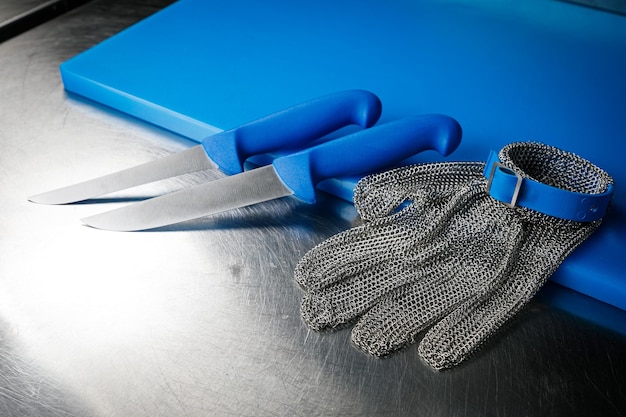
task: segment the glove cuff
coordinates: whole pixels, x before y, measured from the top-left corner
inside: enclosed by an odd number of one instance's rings
[[[492,151],[485,165],[483,175],[488,179],[487,190],[491,197],[512,207],[521,206],[553,217],[580,222],[592,222],[600,219],[605,215],[613,194],[613,180],[606,172],[590,162],[576,155],[548,145],[532,142],[520,142],[507,145],[500,151],[499,155]]]

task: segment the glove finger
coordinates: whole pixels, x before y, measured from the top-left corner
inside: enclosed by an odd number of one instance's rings
[[[318,330],[329,327],[334,328],[350,322],[362,314],[399,287],[403,287],[408,283],[426,280],[425,285],[432,281],[442,280],[442,276],[452,275],[459,270],[458,262],[454,259],[445,258],[445,254],[450,252],[448,241],[443,240],[422,248],[414,254],[403,257],[396,256],[392,259],[384,258],[371,258],[366,268],[361,264],[357,264],[351,269],[347,266],[343,269],[341,278],[330,284],[326,281],[328,285],[309,287],[303,298],[301,310],[304,321],[313,329]]]
[[[509,319],[517,313],[530,299],[543,284],[523,278],[510,280],[488,297],[476,300],[469,300],[462,304],[428,331],[418,346],[419,355],[428,365],[437,370],[447,369],[458,365],[471,356],[493,334]]]
[[[359,319],[352,332],[352,340],[362,350],[375,356],[384,356],[415,342],[418,334],[462,303],[489,291],[500,283],[506,275],[510,262],[510,257],[499,257],[499,266],[486,266],[482,272],[477,266],[460,265],[454,260],[430,269],[419,269],[420,273],[425,274],[421,279],[399,288],[380,300]]]
[[[425,286],[420,283],[401,287],[391,295],[382,300],[363,315],[357,322],[352,331],[352,342],[363,351],[375,356],[385,356],[414,342],[419,334],[433,322],[448,311],[463,296],[459,293],[452,293],[455,297],[445,297],[450,291],[440,286]]]
[[[302,301],[301,310],[302,318],[312,330],[321,330],[325,328],[336,328],[352,321],[373,305],[381,297],[396,285],[401,285],[402,280],[407,278],[390,271],[384,263],[379,263],[363,273],[327,287],[310,291],[305,294]],[[386,285],[374,285],[384,283]]]
[[[409,269],[404,262],[384,261],[361,273],[327,287],[308,291],[303,297],[302,306],[302,318],[314,330],[340,327],[365,314],[370,316],[381,305],[387,303],[404,302],[406,298],[414,298],[416,302],[422,302],[426,299],[443,299],[451,303],[457,302],[456,298],[446,296],[451,292],[450,287],[458,286],[453,279],[442,281],[442,277],[451,276],[459,271],[458,263],[454,260],[447,260],[435,255],[420,266],[412,263]]]
[[[516,256],[507,276],[497,288],[477,299],[468,300],[439,322],[425,335],[418,348],[420,356],[432,367],[439,370],[454,367],[470,357],[492,335],[505,323],[522,309],[543,285],[565,258],[597,228],[598,224],[588,224],[565,221],[556,221],[552,218],[552,227],[545,229],[536,218],[531,222],[526,224],[525,238],[518,251],[522,256]],[[535,213],[525,212],[526,216],[543,216]]]
[[[398,239],[406,239],[411,230],[403,230],[395,225],[380,223],[381,224],[359,226],[334,236],[318,245],[305,254],[296,266],[294,273],[296,281],[305,289],[322,288],[372,268],[377,264],[392,257],[395,252],[390,250],[390,246]]]
[[[523,240],[523,225],[507,214],[505,209],[501,214],[496,209],[492,222],[502,221],[509,227],[496,234],[493,223],[472,223],[471,218],[459,219],[465,227],[461,229],[455,221],[451,223],[451,230],[442,240],[453,240],[453,251],[444,251],[441,258],[434,257],[428,266],[412,264],[405,266],[413,270],[409,275],[425,274],[421,278],[395,291],[392,296],[387,297],[363,315],[353,330],[352,336],[355,344],[363,350],[376,356],[383,356],[414,342],[419,333],[460,304],[470,299],[474,299],[490,292],[503,281],[516,261],[516,255]],[[484,204],[494,204],[490,199],[484,198],[475,205],[480,208]]]

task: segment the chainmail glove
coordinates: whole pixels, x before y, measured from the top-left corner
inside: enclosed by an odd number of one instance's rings
[[[543,144],[527,142],[507,145],[498,154],[498,160],[481,163],[464,162],[423,164],[403,167],[364,178],[356,185],[354,203],[364,223],[334,236],[310,250],[295,267],[295,278],[305,292],[301,308],[303,319],[311,329],[341,328],[353,324],[352,340],[361,350],[376,356],[384,356],[413,343],[423,334],[418,350],[423,361],[438,370],[454,367],[471,356],[495,332],[527,303],[567,256],[599,226],[613,189],[612,178],[604,171],[580,157]],[[525,200],[536,184],[587,201],[586,197],[603,196],[604,207],[592,205],[574,215],[576,220],[568,219],[557,210],[559,217]],[[493,197],[497,191],[488,192],[488,176],[493,179],[494,175],[512,178],[516,188],[514,195]]]

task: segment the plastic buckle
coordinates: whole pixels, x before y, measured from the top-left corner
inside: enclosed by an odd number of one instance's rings
[[[499,162],[494,162],[492,165],[487,184],[486,189],[487,193],[489,193],[492,185],[495,174],[496,169],[498,168],[502,169],[505,173],[513,175],[517,178],[517,180],[511,201],[507,203],[508,202],[503,201],[508,207],[512,208],[516,207],[517,202],[519,195],[523,179],[522,176]]]

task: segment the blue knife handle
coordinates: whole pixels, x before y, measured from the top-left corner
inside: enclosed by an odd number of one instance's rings
[[[315,187],[319,181],[328,178],[369,174],[392,166],[424,150],[435,150],[446,156],[455,150],[461,142],[462,131],[458,121],[448,116],[435,114],[409,117],[357,132],[290,155],[274,159],[273,164],[276,172],[287,187],[300,199],[309,203],[315,203]]]
[[[382,106],[379,98],[371,92],[363,90],[348,90],[323,96],[278,112],[236,128],[210,136],[202,141],[202,145],[208,156],[224,172],[230,175],[242,172],[245,160],[251,156],[284,149],[294,149],[346,126],[356,124],[366,128],[376,124],[381,114]]]

